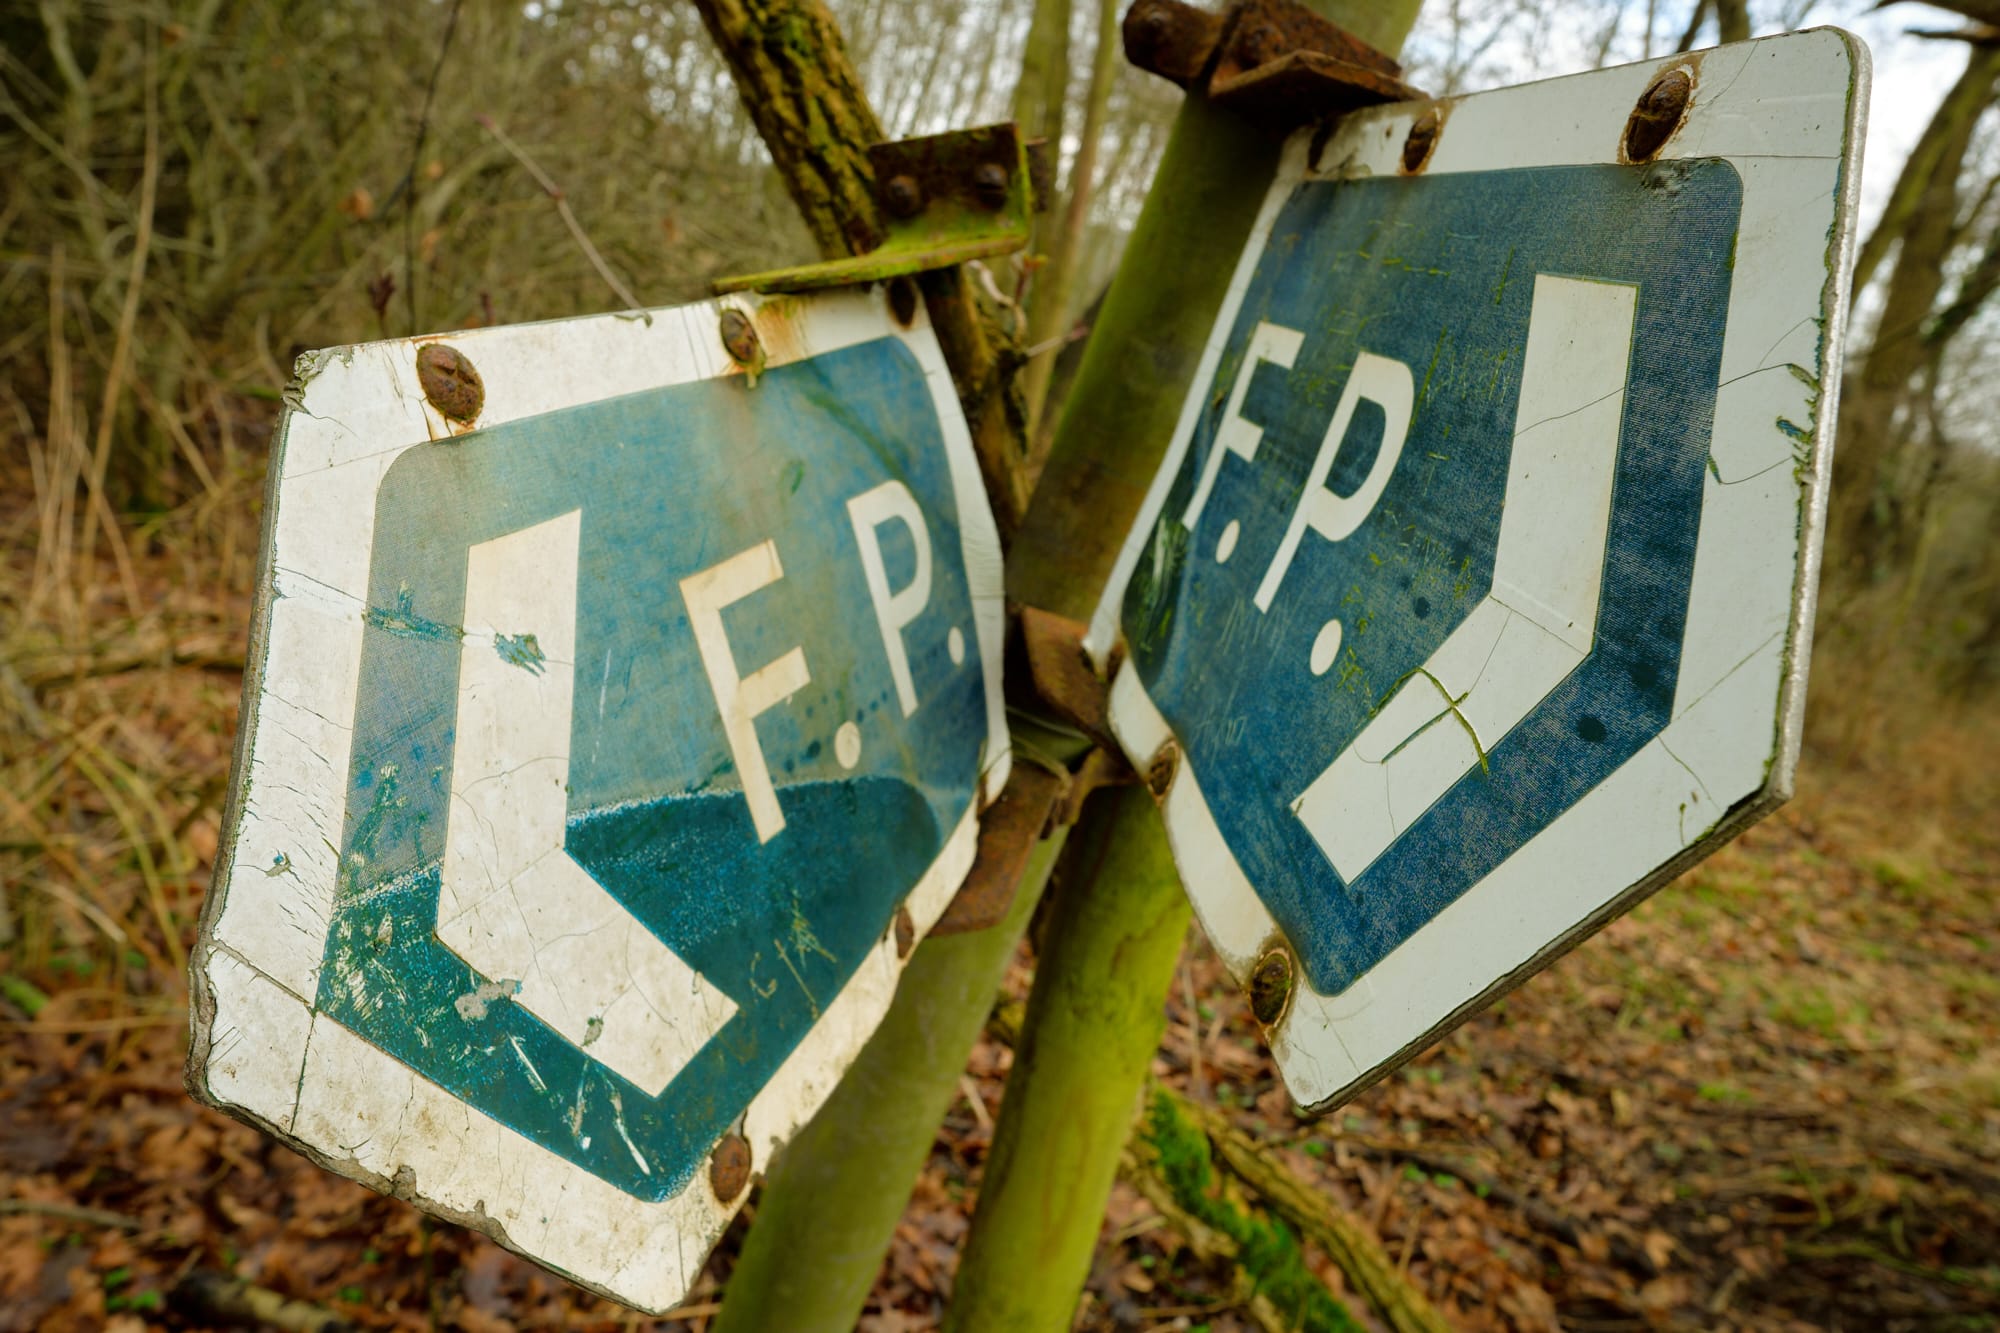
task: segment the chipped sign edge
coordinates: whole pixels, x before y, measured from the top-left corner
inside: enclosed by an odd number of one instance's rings
[[[1813,298],[1819,373],[1806,461],[1791,492],[1796,547],[1787,613],[1777,637],[1773,730],[1758,783],[1721,807],[1712,823],[1616,891],[1566,915],[1571,922],[1449,997],[1418,960],[1433,962],[1446,917],[1461,917],[1562,825],[1594,814],[1587,807],[1665,739],[1655,740],[1338,996],[1320,996],[1298,979],[1294,996],[1267,1034],[1294,1100],[1313,1114],[1333,1109],[1372,1084],[1788,799],[1796,776],[1823,539],[1841,368],[1839,352],[1848,309],[1870,66],[1866,45],[1841,29],[1822,28],[1462,97],[1373,108],[1340,120],[1311,167],[1313,128],[1294,134],[1244,249],[1188,392],[1174,435],[1092,619],[1086,647],[1101,666],[1115,654],[1124,591],[1180,469],[1237,314],[1281,206],[1301,179],[1397,174],[1401,145],[1411,125],[1430,107],[1447,103],[1453,113],[1423,169],[1427,175],[1616,161],[1626,115],[1641,91],[1661,71],[1737,62],[1736,76],[1761,55],[1804,63],[1829,57],[1843,65],[1845,102],[1833,125],[1812,127],[1832,138],[1831,151],[1816,157],[1834,172],[1823,278]],[[1162,802],[1169,839],[1203,926],[1235,976],[1245,981],[1267,945],[1283,936],[1225,843],[1184,752],[1177,775]],[[1744,108],[1728,96],[1737,80],[1720,69],[1720,92],[1705,103],[1698,86],[1685,122],[1653,160],[1717,156],[1739,161],[1760,155],[1754,124],[1732,118]],[[1591,123],[1612,126],[1589,151],[1576,151],[1584,117],[1563,132],[1494,138],[1469,147],[1461,115],[1469,108],[1550,110],[1547,99],[1590,83]],[[1144,765],[1172,734],[1128,662],[1118,672],[1111,691],[1113,728],[1135,763]],[[1390,1042],[1377,1035],[1359,1055],[1349,1051],[1340,1028],[1377,1003],[1375,981],[1387,970],[1403,973],[1402,984],[1429,999]],[[1759,184],[1746,174],[1739,236],[1769,217],[1778,183]],[[1728,326],[1735,326],[1748,298],[1732,290]],[[1716,437],[1725,433],[1725,409],[1718,394]],[[1677,696],[1674,723],[1687,711]],[[1712,492],[1704,483],[1704,515]]]
[[[483,367],[489,393],[478,427],[645,389],[739,373],[713,334],[722,311],[767,312],[797,336],[772,343],[768,366],[779,366],[883,336],[897,336],[918,360],[938,413],[974,606],[975,636],[985,679],[987,738],[975,795],[933,862],[905,898],[920,940],[943,911],[974,860],[979,813],[1003,787],[1012,761],[1000,684],[1003,606],[998,537],[942,350],[922,310],[904,327],[888,313],[885,292],[875,287],[809,297],[733,295],[691,305],[360,344],[305,355],[274,438],[239,721],[219,852],[190,962],[190,1043],[184,1078],[193,1098],[261,1129],[325,1168],[466,1226],[597,1293],[655,1314],[678,1304],[745,1196],[718,1201],[705,1170],[676,1196],[644,1204],[478,1111],[315,1011],[311,990],[279,964],[258,965],[222,938],[244,901],[238,886],[272,874],[249,855],[255,775],[270,751],[302,744],[268,739],[263,724],[279,610],[288,511],[283,498],[301,450],[326,447],[325,467],[360,466],[374,473],[362,498],[372,496],[390,462],[404,450],[465,430],[424,401],[411,353],[446,337]],[[886,1012],[904,965],[892,919],[822,1017],[752,1101],[741,1121],[756,1171],[824,1102]],[[303,1129],[315,1037],[361,1063],[350,1089],[403,1089],[405,1118],[437,1120],[430,1144],[397,1143],[377,1161],[362,1161],[366,1139],[334,1147],[331,1130],[364,1128],[350,1104],[316,1108],[325,1118],[316,1131]],[[265,1041],[293,1089],[290,1109],[218,1079],[219,1041]],[[315,379],[331,369],[375,379],[365,390],[378,396],[377,429],[313,415]],[[532,1240],[520,1215],[489,1207],[511,1166],[523,1207],[529,1172],[538,1169],[560,1183]],[[553,374],[548,352],[557,337],[606,354],[579,373]],[[339,456],[340,435],[380,437],[383,428],[404,444]],[[364,519],[343,524],[365,567],[372,539],[372,503]],[[589,1219],[586,1227],[557,1226],[565,1202]],[[400,1159],[425,1156],[425,1172]]]

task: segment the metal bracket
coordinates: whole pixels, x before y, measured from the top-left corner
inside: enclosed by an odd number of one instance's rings
[[[1018,758],[998,800],[981,818],[976,858],[960,888],[930,932],[934,937],[987,929],[1004,918],[1016,895],[1034,846],[1047,834],[1050,818],[1071,784],[1067,777]]]
[[[1098,788],[1138,781],[1109,732],[1106,683],[1096,675],[1082,647],[1083,624],[1034,608],[1021,607],[1015,611],[1016,633],[1010,634],[1008,679],[1018,684],[1024,681],[1044,714],[1052,715],[1062,732],[1071,732],[1083,752],[1052,753],[1024,743],[1023,723],[1016,722],[1014,766],[1004,791],[982,817],[976,859],[961,888],[931,933],[950,934],[987,928],[1004,917],[1015,896],[1032,848],[1058,826],[1074,823],[1086,798]]]
[[[1026,678],[1036,697],[1048,711],[1088,736],[1093,743],[1117,755],[1121,750],[1110,729],[1107,681],[1098,676],[1082,643],[1087,627],[1080,623],[1037,608],[1022,606],[1016,611],[1021,657],[1027,667]]]
[[[868,149],[887,235],[882,244],[863,254],[843,259],[717,280],[712,286],[718,294],[736,291],[793,292],[877,281],[1017,251],[1028,245],[1038,199],[1047,195],[1035,188],[1037,152],[1047,147],[1039,141],[1024,143],[1011,122],[877,144]]]
[[[1285,131],[1326,116],[1384,102],[1422,99],[1427,95],[1401,81],[1401,68],[1394,60],[1292,0],[1240,0],[1220,17],[1178,0],[1134,0],[1121,25],[1128,62],[1254,119]]]

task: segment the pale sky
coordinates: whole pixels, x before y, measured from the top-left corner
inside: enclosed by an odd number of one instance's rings
[[[1815,19],[1856,32],[1867,42],[1874,60],[1874,78],[1863,170],[1862,234],[1872,225],[1906,157],[1946,91],[1964,68],[1968,51],[1963,43],[1920,39],[1904,35],[1907,28],[1954,29],[1966,26],[1964,18],[1925,5],[1899,4],[1878,11],[1847,3],[1815,13]]]
[[[1948,30],[1965,26],[1965,19],[1923,4],[1897,4],[1885,9],[1872,8],[1874,0],[1819,0],[1801,26],[1839,26],[1859,35],[1872,51],[1874,78],[1863,170],[1862,232],[1872,225],[1906,155],[1968,57],[1963,43],[1912,38],[1904,34],[1911,27]],[[1574,73],[1594,64],[1590,27],[1616,8],[1608,3],[1595,11],[1588,5],[1547,10],[1537,5],[1501,5],[1492,0],[1462,0],[1456,8],[1467,26],[1462,40],[1468,45],[1485,44],[1455,91],[1470,91]],[[1437,90],[1447,85],[1443,70],[1451,64],[1452,5],[1445,0],[1428,0],[1405,55],[1414,83]],[[1623,64],[1644,57],[1643,6],[1627,4],[1606,64]],[[1657,58],[1670,50],[1685,16],[1685,6],[1662,4],[1650,54]],[[1712,23],[1699,40],[1701,46],[1716,44]],[[1769,6],[1753,4],[1753,17]]]

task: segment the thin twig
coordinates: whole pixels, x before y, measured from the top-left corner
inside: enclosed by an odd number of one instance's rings
[[[177,1308],[204,1321],[242,1327],[273,1327],[289,1333],[350,1333],[356,1327],[351,1321],[322,1308],[219,1272],[197,1271],[188,1275],[174,1290],[170,1299]]]
[[[969,1074],[962,1074],[960,1080],[960,1088],[975,1120],[982,1132],[991,1132],[993,1125],[992,1117],[985,1104],[979,1087]]]
[[[1020,356],[1025,361],[1052,351],[1056,351],[1087,336],[1089,331],[1088,325],[1079,322],[1067,330],[1022,349]]]
[[[73,399],[65,330],[65,248],[59,240],[51,247],[48,289],[48,413],[43,448],[34,448],[32,425],[23,431],[30,442],[29,461],[37,498],[36,511],[40,530],[35,549],[35,570],[17,625],[35,625],[41,602],[57,588],[68,586],[70,556],[74,553],[70,538],[76,481],[67,472],[69,421]]]
[[[719,1313],[722,1307],[721,1302],[706,1300],[700,1302],[681,1306],[667,1311],[660,1317],[664,1320],[690,1320],[712,1316]]]
[[[53,1021],[35,1020],[0,1020],[0,1027],[48,1035],[73,1035],[99,1033],[116,1033],[136,1029],[178,1026],[187,1022],[184,1009],[168,1013],[93,1020]]]
[[[190,639],[180,644],[144,645],[128,648],[101,648],[75,654],[51,653],[22,658],[15,672],[24,687],[32,691],[48,690],[92,680],[138,672],[191,669],[196,671],[241,672],[245,666],[243,652],[216,639]]]
[[[134,1231],[144,1230],[145,1224],[137,1219],[106,1210],[68,1204],[25,1199],[0,1199],[0,1216],[17,1215],[39,1215],[114,1229]]]
[[[582,228],[566,201],[565,193],[529,155],[503,132],[491,116],[482,114],[475,117],[476,122],[526,169],[547,196],[553,201],[562,220],[594,269],[610,288],[626,309],[640,309],[643,302],[617,278]]]
[[[95,528],[101,520],[121,577],[130,612],[136,619],[141,613],[141,599],[126,543],[104,492],[117,407],[130,354],[152,237],[161,159],[157,94],[157,33],[147,30],[144,83],[144,153],[138,214],[135,226],[131,266],[101,402],[97,433],[87,475],[90,506],[85,514],[79,550],[83,560],[87,587],[94,562]]]
[[[27,885],[75,910],[103,933],[113,944],[122,949],[131,947],[131,939],[119,924],[101,909],[76,893],[53,882],[29,880]]]
[[[1713,0],[1698,0],[1691,13],[1688,25],[1675,47],[1676,53],[1685,53],[1691,50],[1710,11]]]
[[[412,336],[421,332],[417,301],[417,277],[413,225],[418,173],[427,136],[429,120],[442,70],[454,36],[463,0],[453,0],[425,94],[405,184],[404,215],[404,234],[406,297]]]

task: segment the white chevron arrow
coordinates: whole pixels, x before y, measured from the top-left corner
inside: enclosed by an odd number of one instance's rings
[[[1634,286],[1538,274],[1533,299],[1491,591],[1346,748],[1299,796],[1292,807],[1342,877],[1351,883],[1586,658],[1591,650],[1599,602],[1637,294]]]
[[[736,1004],[641,924],[564,851],[572,720],[580,509],[474,546],[468,557],[450,806],[445,834],[437,938],[490,982],[462,999],[458,1011],[472,1022],[504,994],[633,1084],[655,1097],[736,1012]]]

